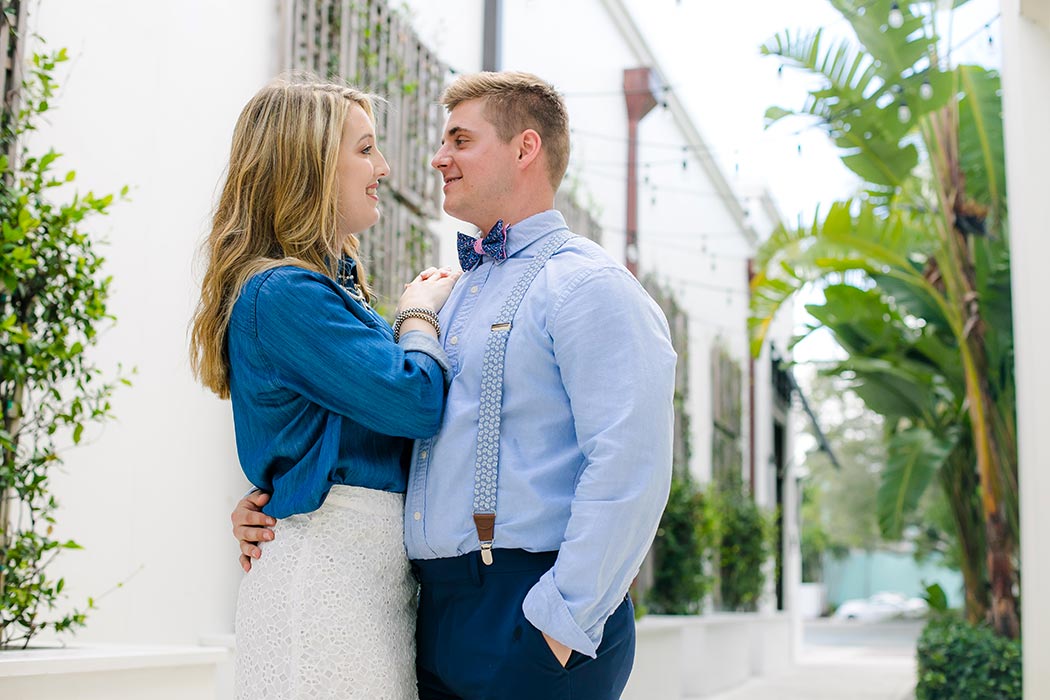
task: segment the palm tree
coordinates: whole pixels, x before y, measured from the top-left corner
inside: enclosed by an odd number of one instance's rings
[[[952,505],[962,556],[969,617],[988,617],[999,634],[1014,638],[1020,633],[1015,591],[1017,583],[1017,470],[1007,228],[998,74],[975,65],[953,66],[936,30],[936,2],[899,4],[890,0],[829,0],[852,26],[855,37],[828,43],[823,32],[779,34],[762,47],[763,52],[823,79],[800,110],[769,108],[768,123],[793,115],[815,120],[842,151],[842,161],[865,182],[865,191],[855,199],[837,203],[810,224],[776,231],[759,252],[751,306],[753,348],[757,349],[778,307],[805,286],[814,282],[825,286],[825,304],[810,307],[811,313],[832,331],[850,356],[838,369],[853,378],[858,392],[871,408],[887,417],[890,435],[888,464],[878,500],[882,530],[892,534],[935,476]]]

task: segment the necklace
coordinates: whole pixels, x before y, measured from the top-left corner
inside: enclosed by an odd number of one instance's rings
[[[356,270],[356,265],[352,259],[345,255],[340,261],[337,273],[337,282],[353,299],[370,307],[370,303],[365,300],[364,294],[357,283]]]
[[[362,303],[366,303],[364,295],[358,288],[352,279],[347,281],[341,280],[339,282],[340,286],[354,299]]]

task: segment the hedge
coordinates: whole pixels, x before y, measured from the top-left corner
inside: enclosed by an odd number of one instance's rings
[[[1021,641],[1000,637],[987,625],[973,625],[954,615],[936,615],[926,626],[917,643],[918,671],[916,700],[1022,700],[1022,666]]]

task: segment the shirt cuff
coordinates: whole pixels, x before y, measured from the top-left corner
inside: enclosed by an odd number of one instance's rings
[[[544,574],[528,593],[522,605],[524,616],[535,627],[561,643],[592,658],[596,658],[597,649],[601,641],[603,626],[598,626],[593,638],[576,623],[555,583],[553,569]]]
[[[257,492],[264,491],[260,487],[253,486],[241,496],[241,500],[248,497]]]
[[[400,335],[398,343],[403,352],[415,351],[424,353],[436,361],[443,371],[445,388],[449,387],[452,379],[450,362],[445,352],[437,340],[422,331],[414,330]]]

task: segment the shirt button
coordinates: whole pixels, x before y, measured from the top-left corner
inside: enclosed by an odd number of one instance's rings
[[[418,521],[421,520],[422,516],[420,512],[416,511],[413,515],[414,520]]]
[[[422,450],[419,454],[419,458],[424,460],[427,458],[428,454],[427,450]]]
[[[474,294],[477,293],[479,288],[478,285],[473,285],[470,289],[470,293]]]
[[[452,336],[449,340],[450,344],[453,345],[457,345],[458,343],[458,336]]]

